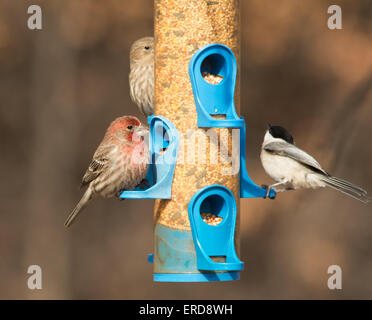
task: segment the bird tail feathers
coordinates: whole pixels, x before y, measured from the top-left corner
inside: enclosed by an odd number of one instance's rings
[[[84,208],[90,201],[92,198],[92,194],[93,196],[91,189],[88,187],[86,191],[81,199],[74,209],[70,214],[66,220],[64,224],[67,229],[74,221],[77,216]]]
[[[367,203],[371,201],[371,198],[367,196],[367,192],[363,189],[349,182],[335,177],[329,176],[323,176],[322,179],[326,184],[326,185],[330,187],[354,198],[364,203]]]

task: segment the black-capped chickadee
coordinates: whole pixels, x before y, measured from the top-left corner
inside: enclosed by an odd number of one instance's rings
[[[365,203],[370,201],[365,190],[349,182],[332,176],[324,170],[314,158],[294,145],[294,141],[292,135],[284,128],[280,126],[274,126],[268,125],[268,129],[265,135],[260,156],[262,164],[266,172],[276,183],[267,187],[266,198],[272,188],[277,192],[302,188],[310,188],[331,187]],[[282,186],[283,188],[276,190],[276,186]]]

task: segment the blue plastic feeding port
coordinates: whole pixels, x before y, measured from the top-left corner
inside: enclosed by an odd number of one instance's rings
[[[246,167],[246,147],[245,143],[246,137],[246,131],[245,122],[243,117],[241,117],[243,120],[243,125],[240,129],[240,198],[250,198],[261,197],[266,198],[266,190],[256,185],[249,176]],[[269,194],[269,198],[275,198],[276,195],[275,190],[271,189]]]
[[[151,116],[149,119],[150,132],[149,143],[149,148],[151,161],[146,179],[149,185],[147,188],[143,186],[138,186],[133,190],[121,192],[120,198],[130,198],[137,199],[141,198],[160,199],[170,199],[174,171],[177,159],[179,144],[179,134],[173,123],[163,116]]]
[[[243,269],[244,263],[240,261],[236,254],[234,245],[235,239],[235,229],[237,210],[236,202],[233,193],[227,188],[220,185],[211,185],[198,190],[191,199],[188,206],[188,211],[192,234],[196,252],[197,260],[197,266],[199,270],[216,271],[237,271]],[[210,213],[223,219],[216,225],[211,225],[205,222],[201,215],[203,213]]]
[[[237,65],[235,57],[233,53],[227,46],[220,44],[212,44],[198,50],[191,59],[189,65],[189,73],[195,101],[198,117],[198,127],[241,127],[244,120],[240,119],[236,112],[234,102],[234,95],[237,70]],[[204,72],[216,76],[222,80],[216,84],[212,84],[206,81],[203,77]],[[216,115],[223,115],[226,119],[216,119],[212,117]]]

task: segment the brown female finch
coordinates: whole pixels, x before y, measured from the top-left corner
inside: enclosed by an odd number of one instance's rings
[[[88,185],[87,189],[80,201],[65,222],[65,226],[69,227],[79,213],[91,200],[97,196],[101,196],[107,198],[120,195],[121,191],[126,190],[131,190],[140,184],[146,177],[149,165],[149,154],[148,147],[143,137],[148,133],[148,129],[142,126],[140,121],[136,117],[130,116],[124,116],[118,118],[111,123],[102,141],[97,149],[89,166],[82,179],[82,186]]]
[[[130,92],[131,99],[136,103],[139,109],[145,116],[149,116],[153,114],[154,86],[154,41],[153,37],[144,37],[134,42],[131,47],[130,52],[130,72],[129,76]]]

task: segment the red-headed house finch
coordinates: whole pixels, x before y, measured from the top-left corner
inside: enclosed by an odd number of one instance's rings
[[[121,191],[126,190],[131,190],[140,184],[145,178],[147,174],[149,165],[149,155],[148,146],[142,137],[148,133],[148,129],[142,126],[140,121],[135,116],[124,116],[116,119],[110,124],[102,141],[98,147],[88,168],[82,179],[82,186],[88,185],[87,189],[80,201],[65,222],[65,226],[69,227],[82,209],[93,199],[98,196],[108,198],[120,195]]]
[[[152,115],[154,111],[153,103],[154,99],[154,41],[153,37],[144,37],[134,42],[131,47],[130,52],[130,72],[129,76],[130,92],[131,99],[136,103],[139,109],[146,117]]]

